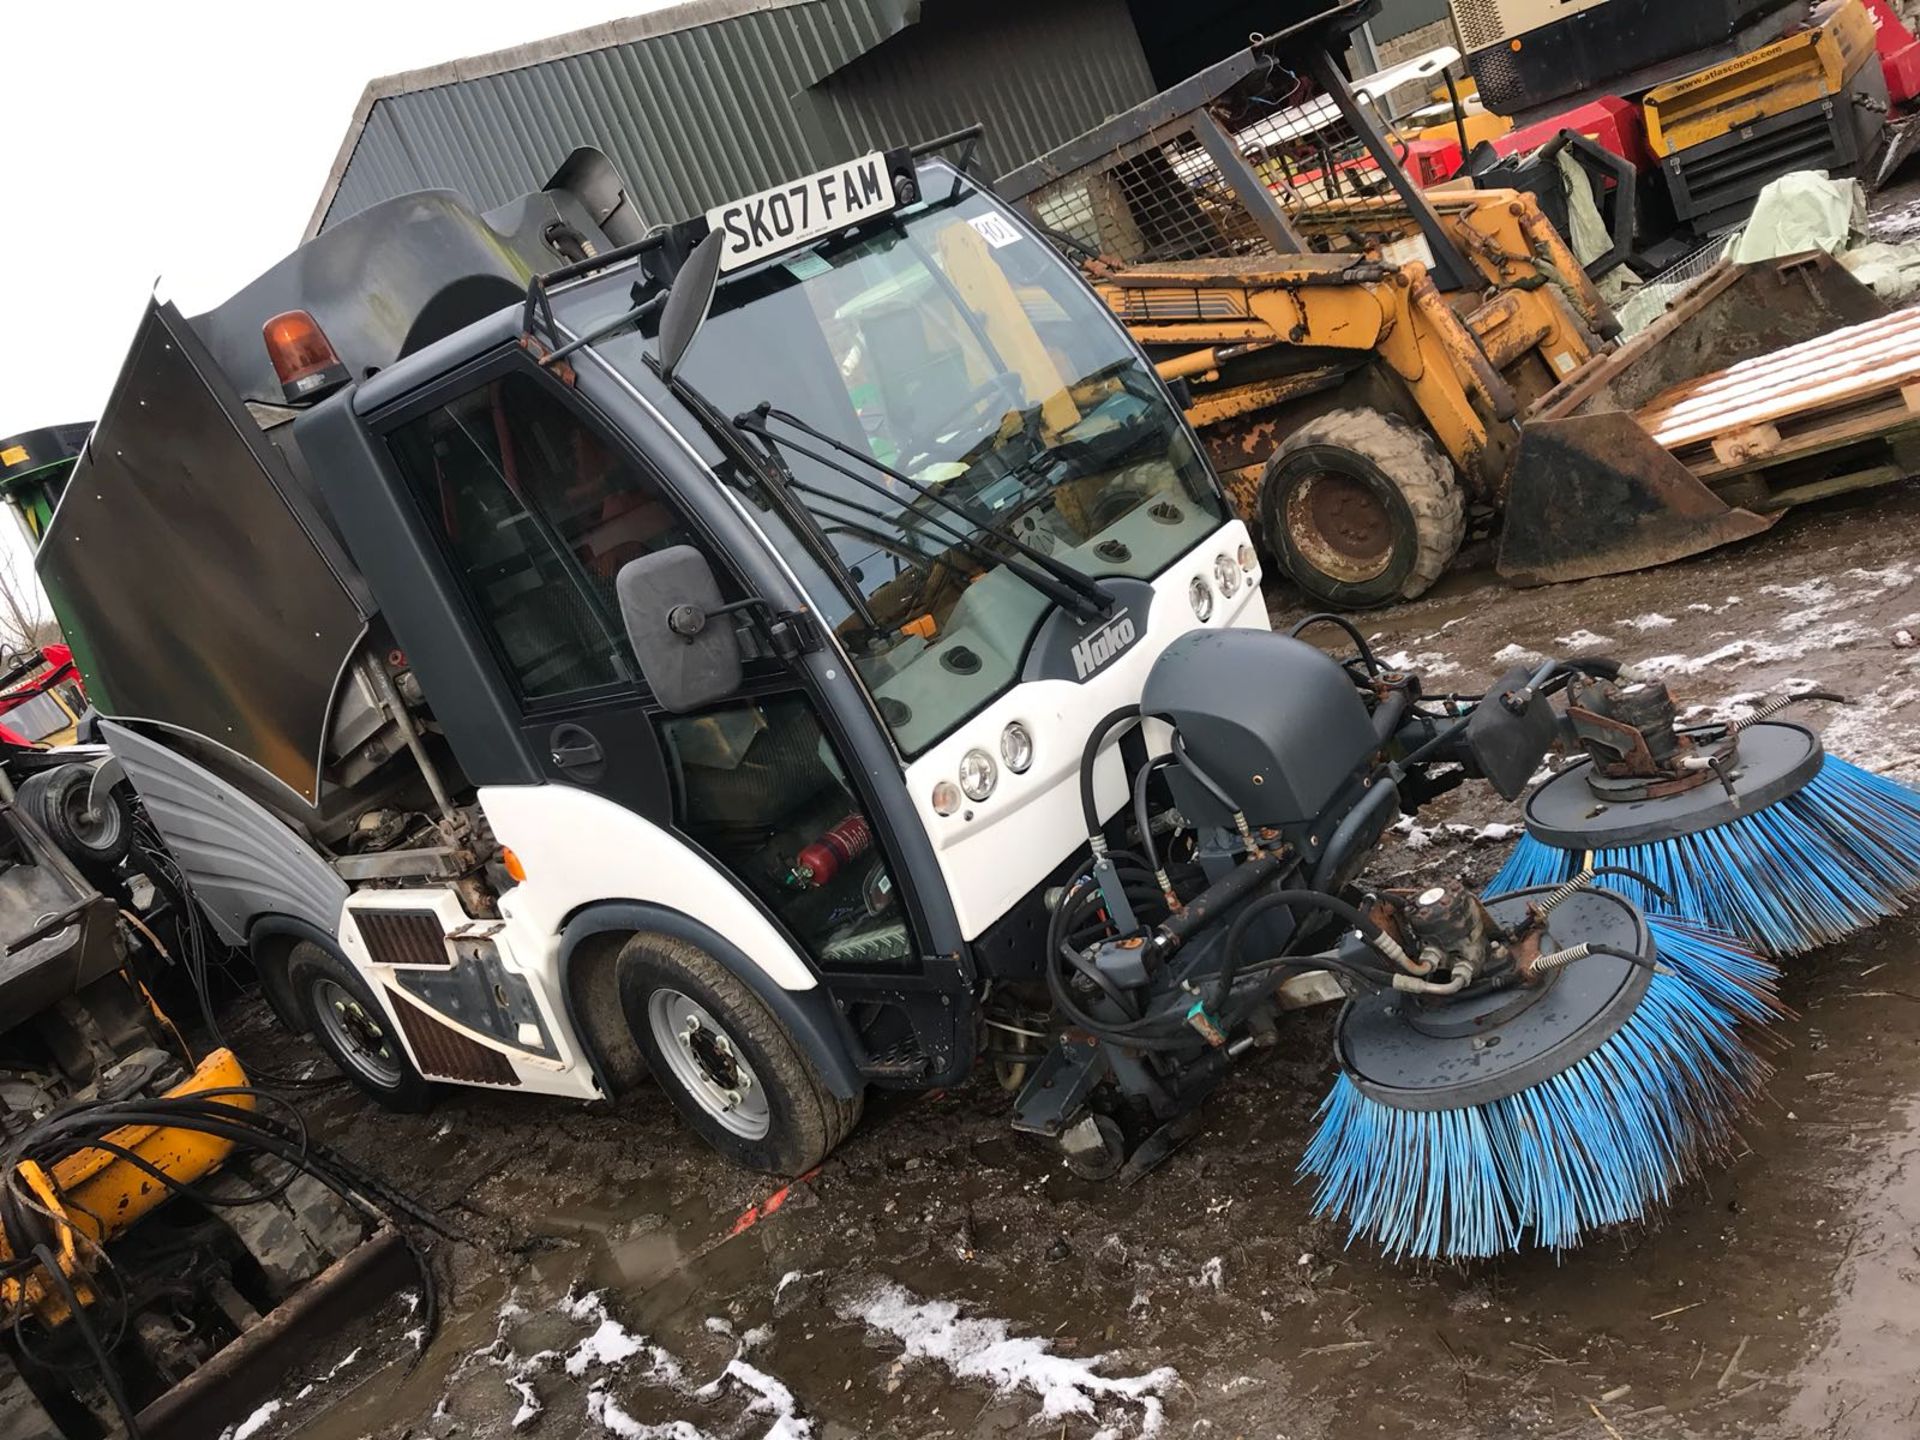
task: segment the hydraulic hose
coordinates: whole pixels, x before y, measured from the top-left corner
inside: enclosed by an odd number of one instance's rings
[[[1356,646],[1359,658],[1371,675],[1382,674],[1382,667],[1361,631],[1346,616],[1324,612],[1310,615],[1297,622],[1288,632],[1290,638],[1298,638],[1309,629],[1319,625],[1331,625],[1343,630]]]
[[[1232,869],[1197,896],[1181,911],[1169,917],[1158,929],[1163,949],[1175,949],[1230,907],[1250,895],[1262,885],[1277,877],[1280,871],[1292,858],[1284,852],[1265,853]]]
[[[1222,1003],[1229,994],[1238,971],[1247,933],[1255,921],[1275,909],[1296,907],[1320,910],[1344,921],[1359,933],[1366,942],[1386,959],[1398,963],[1404,956],[1404,951],[1371,920],[1355,907],[1337,897],[1315,890],[1279,890],[1262,895],[1243,908],[1228,929],[1223,949],[1223,967],[1215,982],[1215,1004]],[[1382,984],[1390,984],[1395,972],[1384,965],[1378,976],[1366,976]]]
[[[1170,909],[1178,907],[1178,898],[1160,859],[1151,829],[1148,796],[1148,791],[1152,777],[1157,771],[1174,763],[1174,757],[1164,756],[1153,760],[1141,768],[1134,781],[1132,799],[1134,817],[1147,863],[1164,894]]]
[[[1083,750],[1079,774],[1080,799],[1089,841],[1096,857],[1102,856],[1107,849],[1094,792],[1094,772],[1099,753],[1111,731],[1126,721],[1138,719],[1142,713],[1137,703],[1114,710],[1097,723],[1089,735]]]

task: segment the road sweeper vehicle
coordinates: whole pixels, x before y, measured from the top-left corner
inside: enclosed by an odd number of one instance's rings
[[[1346,79],[1335,54],[1375,1],[1359,0],[1262,42],[1003,178],[998,188],[1060,241],[1166,374],[1190,388],[1189,417],[1273,562],[1318,602],[1353,610],[1418,596],[1440,576],[1470,534],[1498,535],[1500,574],[1530,585],[1642,569],[1756,535],[1797,501],[1892,477],[1906,422],[1882,405],[1864,422],[1854,400],[1900,394],[1901,382],[1866,375],[1842,395],[1793,382],[1845,369],[1840,356],[1889,337],[1848,328],[1886,321],[1887,307],[1826,257],[1719,272],[1681,295],[1655,330],[1624,350],[1606,343],[1619,329],[1586,274],[1530,196],[1506,189],[1422,191],[1411,180],[1375,109]],[[1661,423],[1667,408],[1735,362],[1774,351],[1781,385],[1768,407],[1726,406],[1726,424],[1671,440]],[[1778,445],[1764,432],[1733,454],[1714,439],[1782,419]],[[1616,214],[1615,252],[1632,248],[1633,219]],[[1719,389],[1739,396],[1745,375],[1732,370]]]
[[[1269,627],[1251,540],[1147,356],[1045,235],[966,172],[967,136],[870,154],[674,224],[643,228],[617,186],[556,186],[483,217],[445,191],[397,198],[333,227],[205,316],[154,304],[39,555],[102,716],[99,726],[217,932],[251,951],[277,1001],[376,1100],[411,1109],[448,1083],[588,1101],[654,1078],[690,1127],[736,1163],[793,1175],[816,1165],[856,1125],[867,1091],[952,1085],[987,1057],[1017,1091],[1015,1127],[1056,1141],[1082,1174],[1141,1173],[1193,1130],[1200,1105],[1240,1056],[1278,1043],[1285,1008],[1342,1002],[1341,1077],[1307,1164],[1328,1208],[1396,1254],[1468,1255],[1552,1245],[1646,1212],[1716,1146],[1760,1072],[1739,1030],[1767,1013],[1768,967],[1730,938],[1652,920],[1587,877],[1486,902],[1456,886],[1372,894],[1355,880],[1392,821],[1471,776],[1517,797],[1555,737],[1554,697],[1604,662],[1540,663],[1479,694],[1432,694],[1358,647],[1347,662]]]

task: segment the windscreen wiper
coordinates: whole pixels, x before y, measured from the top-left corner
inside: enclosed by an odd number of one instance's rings
[[[821,529],[813,512],[792,493],[797,482],[777,459],[760,453],[746,438],[748,433],[678,373],[664,380],[677,399],[695,414],[739,461],[759,476],[784,519],[801,535],[815,559],[841,588],[866,635],[878,638],[893,633],[881,625],[868,604],[861,584],[840,557],[830,537]],[[658,362],[650,354],[644,362],[659,375]]]
[[[969,535],[964,544],[972,552],[1003,564],[1082,619],[1100,618],[1113,613],[1116,599],[1083,573],[1029,546],[1015,534],[982,517],[868,453],[859,450],[766,401],[734,419],[738,427],[760,436],[770,447],[781,444],[891,499],[894,493],[869,474],[860,474],[828,457],[772,435],[768,421],[776,420],[903,486],[916,495],[956,515],[982,533],[1001,541],[1025,559],[996,555]]]

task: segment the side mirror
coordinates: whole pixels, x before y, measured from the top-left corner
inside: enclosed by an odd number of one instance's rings
[[[717,581],[705,557],[693,546],[679,545],[633,559],[622,566],[616,578],[616,592],[627,637],[649,687],[667,710],[688,714],[736,693],[742,681],[742,659],[734,626]]]
[[[661,317],[658,335],[659,370],[663,379],[671,380],[708,315],[717,285],[723,253],[724,231],[712,231],[694,248],[672,281]]]

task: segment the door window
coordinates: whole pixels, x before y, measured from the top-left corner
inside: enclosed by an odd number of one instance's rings
[[[540,380],[514,372],[396,428],[389,439],[397,462],[442,537],[520,693],[529,701],[549,700],[635,678],[615,599],[615,577],[627,560],[692,538],[653,477],[615,449]]]
[[[666,719],[661,727],[678,794],[682,828],[771,908],[819,964],[838,968],[906,962],[915,955],[898,894],[861,801],[804,694],[786,693],[737,702],[701,715]]]

